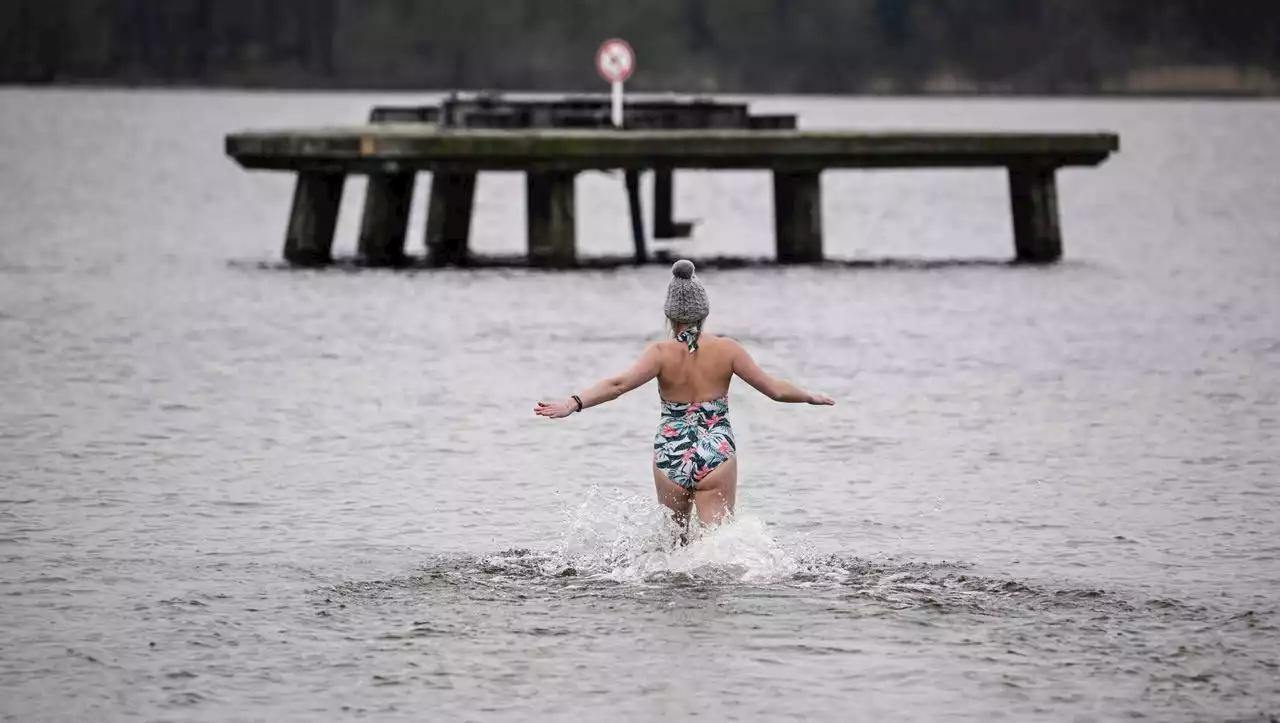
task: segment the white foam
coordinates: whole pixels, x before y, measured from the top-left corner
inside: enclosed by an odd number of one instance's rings
[[[665,511],[652,497],[606,492],[597,486],[589,488],[579,504],[566,507],[564,531],[546,559],[544,570],[549,574],[559,574],[571,567],[579,575],[628,583],[640,583],[683,576],[697,581],[767,583],[789,579],[806,568],[800,542],[782,543],[761,517],[740,511],[727,522],[712,529],[702,529],[696,520],[691,524],[689,545],[675,545],[675,531]]]

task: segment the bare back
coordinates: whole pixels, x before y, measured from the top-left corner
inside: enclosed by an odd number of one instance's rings
[[[674,340],[657,344],[661,359],[661,365],[658,375],[659,394],[663,400],[674,402],[699,402],[717,399],[727,394],[734,371],[734,361],[740,348],[736,341],[703,333],[699,338],[697,351],[690,354],[685,343]]]

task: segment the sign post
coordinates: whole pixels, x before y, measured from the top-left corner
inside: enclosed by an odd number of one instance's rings
[[[596,64],[598,72],[604,80],[612,84],[612,121],[614,126],[620,129],[623,125],[623,85],[633,71],[635,63],[635,55],[630,45],[622,39],[614,38],[605,41],[597,51]]]

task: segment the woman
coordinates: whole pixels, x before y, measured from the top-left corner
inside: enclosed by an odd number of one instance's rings
[[[676,523],[684,530],[691,506],[695,504],[703,526],[716,526],[734,512],[737,480],[736,444],[728,418],[727,392],[734,374],[776,402],[834,405],[829,397],[812,393],[766,374],[737,341],[704,333],[701,328],[709,313],[709,300],[690,260],[675,262],[664,309],[674,339],[650,344],[629,371],[601,381],[568,400],[554,403],[538,402],[535,413],[546,418],[562,418],[617,398],[657,377],[662,414],[654,441],[653,472],[659,501],[671,510]]]

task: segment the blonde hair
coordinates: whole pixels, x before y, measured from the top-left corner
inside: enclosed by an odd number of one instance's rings
[[[666,330],[670,338],[675,339],[680,332],[680,326],[698,326],[700,329],[704,329],[706,321],[705,316],[702,320],[695,322],[678,322],[666,316],[665,321]]]

